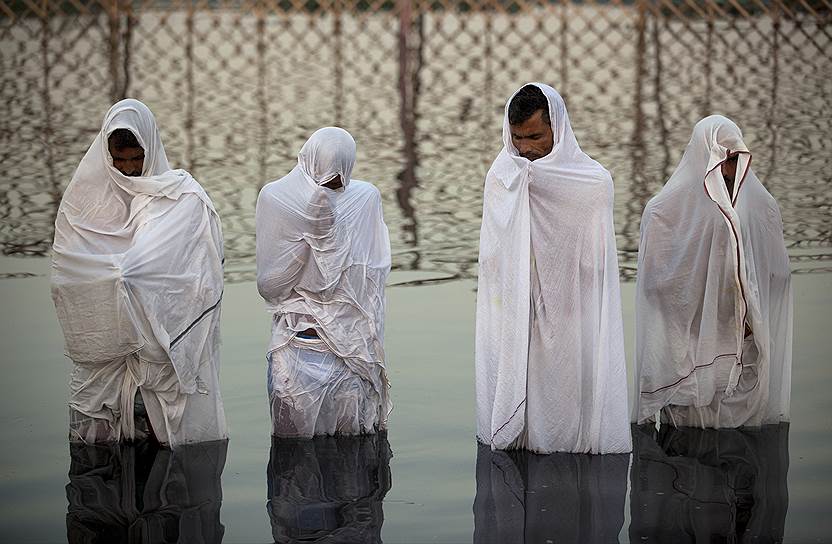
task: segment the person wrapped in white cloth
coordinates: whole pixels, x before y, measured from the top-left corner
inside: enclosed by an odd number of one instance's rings
[[[495,449],[525,448],[536,452],[625,453],[631,450],[625,362],[616,247],[613,220],[613,185],[610,173],[581,150],[572,131],[563,99],[548,84],[527,84],[512,96],[506,107],[503,129],[503,147],[486,175],[480,244],[476,331],[477,439]]]
[[[372,184],[350,178],[355,160],[356,146],[351,134],[341,128],[329,127],[317,130],[301,148],[297,165],[288,175],[263,187],[256,202],[257,286],[272,316],[271,340],[267,352],[268,368],[267,379],[273,436],[310,438],[315,435],[362,434],[385,429],[391,406],[383,345],[384,321],[384,285],[392,263],[388,233],[383,219],[380,193]]]
[[[750,168],[751,156],[738,126],[725,117],[715,115],[704,118],[696,125],[680,163],[661,191],[649,201],[642,215],[637,277],[636,338],[637,371],[633,422],[653,422],[660,411],[660,420],[677,426],[728,428],[784,422],[789,420],[792,334],[792,305],[789,258],[784,244],[782,219],[776,202]]]
[[[129,99],[118,102],[108,111],[98,134],[76,170],[64,194],[56,218],[52,268],[52,295],[65,339],[66,353],[75,364],[70,383],[70,440],[90,443],[140,439],[152,435],[161,443],[170,446],[228,438],[219,385],[219,328],[223,278],[222,234],[219,218],[207,193],[187,171],[170,169],[154,116],[142,102]]]

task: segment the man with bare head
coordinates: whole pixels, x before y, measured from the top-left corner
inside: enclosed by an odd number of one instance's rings
[[[508,117],[512,143],[517,151],[517,155],[530,161],[541,159],[550,153],[554,144],[554,138],[547,100],[542,91],[534,85],[526,85],[517,92],[509,104]]]
[[[538,452],[625,453],[631,449],[627,409],[626,381],[617,261],[612,211],[613,187],[609,173],[580,149],[571,128],[562,97],[548,85],[533,83],[524,86],[509,99],[503,125],[503,148],[486,176],[480,247],[476,337],[476,384],[479,440],[495,449],[523,448]]]
[[[144,150],[133,133],[127,129],[121,128],[113,131],[108,138],[108,150],[112,159],[113,167],[126,176],[133,177],[141,176],[144,164],[145,156]]]

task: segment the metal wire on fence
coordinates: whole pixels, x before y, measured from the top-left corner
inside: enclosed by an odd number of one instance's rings
[[[111,103],[129,95],[146,101],[156,113],[172,165],[189,169],[209,191],[223,219],[229,280],[251,278],[254,254],[254,204],[259,187],[289,170],[304,139],[318,126],[337,124],[353,132],[360,147],[355,175],[376,183],[382,190],[397,270],[415,272],[405,282],[475,277],[483,176],[500,146],[501,113],[507,96],[525,81],[542,80],[555,86],[565,96],[574,128],[583,148],[612,171],[616,184],[616,223],[623,276],[632,278],[642,206],[670,175],[698,118],[713,112],[724,113],[738,121],[755,156],[755,169],[780,203],[793,262],[808,269],[829,269],[832,215],[830,184],[832,1],[666,0],[595,1],[313,0],[250,1],[0,0],[0,247],[5,255],[46,255],[50,247],[55,210],[65,186]]]

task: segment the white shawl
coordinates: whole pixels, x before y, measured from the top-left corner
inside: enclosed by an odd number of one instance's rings
[[[782,222],[778,206],[750,168],[751,157],[738,127],[725,117],[713,115],[698,122],[680,163],[662,190],[648,202],[642,217],[637,280],[637,372],[633,421],[643,422],[667,405],[687,407],[675,412],[675,424],[708,427],[733,427],[788,421],[791,372],[792,312],[789,260],[783,239]],[[733,193],[729,195],[720,170],[729,150],[739,154]],[[744,337],[747,324],[753,336]]]
[[[486,176],[480,248],[476,336],[476,387],[479,440],[499,450],[518,445],[540,452],[623,453],[632,449],[627,413],[626,375],[617,260],[613,220],[613,188],[611,176],[602,166],[581,151],[573,134],[562,98],[548,85],[536,84],[547,97],[554,138],[553,151],[533,163],[519,156],[511,141],[507,103],[503,129],[504,146]]]
[[[52,295],[64,334],[67,354],[77,364],[100,364],[136,353],[141,361],[173,364],[181,393],[191,394],[208,389],[219,399],[216,355],[220,302],[223,290],[222,237],[219,219],[207,194],[188,172],[170,169],[154,117],[143,103],[129,99],[120,101],[108,111],[100,131],[80,163],[65,192],[57,214],[53,252]],[[141,177],[127,177],[114,167],[108,148],[109,135],[117,129],[126,129],[133,133],[146,153]],[[70,399],[72,408],[97,417],[100,406],[93,405],[108,393],[89,390],[83,397]],[[225,438],[225,424],[221,402],[211,420],[200,428],[213,428],[209,435],[197,438],[207,440]],[[132,412],[132,397],[141,378],[127,371],[121,410]],[[181,417],[183,407],[174,410]]]
[[[346,362],[352,371],[373,384],[383,403],[381,429],[385,426],[390,408],[383,345],[384,321],[384,285],[391,266],[389,235],[383,217],[379,190],[369,183],[350,179],[355,157],[355,143],[349,133],[335,126],[317,130],[302,147],[297,165],[288,175],[263,187],[257,200],[256,219],[257,247],[257,287],[273,316],[272,335],[268,353],[287,345],[298,332],[313,328],[331,351]],[[337,175],[341,176],[345,189],[339,192],[321,186]],[[371,372],[372,365],[380,365],[382,373]]]

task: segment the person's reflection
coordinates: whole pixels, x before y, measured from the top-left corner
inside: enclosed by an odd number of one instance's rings
[[[220,522],[221,490],[221,475],[226,459],[227,441],[210,442],[179,447],[173,451],[161,448],[155,443],[146,441],[136,444],[89,445],[70,443],[71,465],[66,491],[69,504],[67,516],[67,533],[69,543],[193,543],[220,543],[225,530]]]
[[[634,542],[782,542],[788,501],[787,483],[788,459],[788,424],[782,424],[753,429],[713,429],[675,428],[665,424],[658,433],[652,425],[633,426],[634,450],[631,487],[631,514],[630,539]]]
[[[268,495],[267,508],[275,542],[380,543],[383,520],[382,500],[391,487],[390,460],[392,456],[386,433],[369,435],[336,437],[321,436],[310,439],[282,439],[273,437],[267,473],[268,479]]]
[[[474,505],[474,543],[517,543],[528,542],[598,543],[617,542],[623,524],[629,454],[605,455],[565,454],[538,455],[527,451],[492,451],[489,446],[479,444],[476,469],[477,490]]]

